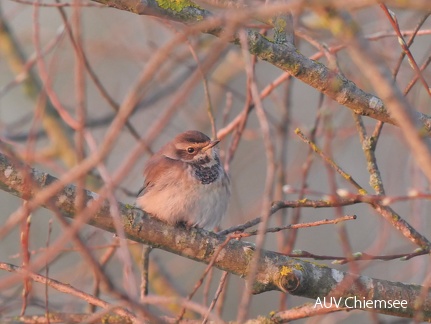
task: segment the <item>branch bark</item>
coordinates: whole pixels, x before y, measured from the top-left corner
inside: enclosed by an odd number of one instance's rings
[[[401,283],[350,274],[325,266],[285,256],[272,251],[262,250],[259,258],[257,275],[252,287],[254,295],[274,290],[315,299],[324,297],[335,290],[338,296],[355,296],[359,299],[374,300],[407,300],[407,308],[372,309],[376,312],[404,317],[413,317],[417,311],[414,307],[419,300],[424,320],[431,320],[431,296],[429,292],[423,299],[423,286]],[[214,255],[219,254],[213,264],[218,268],[243,278],[247,277],[251,260],[253,259],[255,249],[253,243],[231,240],[227,237],[200,229],[193,228],[189,230],[181,227],[172,227],[148,215],[144,212],[118,202],[125,235],[129,239],[168,251],[199,262],[209,264],[212,260]],[[54,185],[59,180],[49,174],[28,167],[19,161],[0,153],[0,189],[21,198],[25,195],[30,202],[27,206],[32,206],[31,200],[47,187]],[[76,193],[75,186],[70,184],[63,188],[43,206],[61,212],[65,217],[72,218],[76,217],[75,205]],[[103,201],[100,208],[89,218],[88,223],[101,229],[115,233],[114,219],[110,212],[110,207],[107,201]],[[102,197],[86,189],[84,194],[86,206],[100,203]],[[7,281],[0,281],[0,288],[12,282],[10,276]],[[346,280],[353,283],[348,285],[342,285]],[[30,264],[30,270],[39,271]],[[222,245],[226,246],[218,253]]]
[[[383,102],[378,96],[364,91],[341,73],[332,70],[320,62],[312,60],[301,54],[291,42],[284,42],[272,41],[253,29],[246,29],[248,46],[250,53],[288,73],[356,113],[365,116],[390,124],[397,125],[396,120],[390,115]],[[189,0],[175,1],[178,5],[174,7],[168,7],[164,4],[170,1],[163,0],[92,0],[112,7],[141,15],[151,15],[180,22],[191,25],[198,30],[221,38],[225,30],[221,26],[230,20],[239,21],[238,17],[249,18],[263,15],[262,10],[266,7],[252,8],[242,8],[237,11],[225,12],[223,16],[215,16],[211,11],[201,8]],[[415,111],[413,116],[416,122],[429,134],[431,133],[431,116]],[[278,10],[287,10],[296,5],[274,6],[273,15]],[[239,45],[239,38],[234,34],[230,41]],[[426,3],[418,5],[429,8]],[[216,19],[220,20],[219,24],[214,23]]]

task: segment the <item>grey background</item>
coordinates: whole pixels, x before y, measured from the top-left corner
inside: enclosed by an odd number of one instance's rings
[[[84,46],[92,66],[112,96],[120,103],[155,49],[166,43],[172,36],[172,28],[181,30],[181,25],[175,24],[171,26],[155,18],[139,16],[113,9],[90,8],[82,9]],[[265,153],[258,122],[253,111],[247,126],[247,132],[231,165],[232,197],[228,215],[222,224],[223,228],[242,223],[259,215],[266,170]],[[376,152],[387,195],[406,195],[410,189],[427,190],[427,183],[415,164],[398,128],[386,124]],[[334,160],[359,183],[372,193],[368,183],[366,163],[350,111],[325,98],[323,108],[323,114],[331,114],[334,137],[332,148]],[[289,185],[299,189],[301,177],[301,168],[309,148],[292,133],[296,126],[307,132],[314,123],[320,93],[295,79],[293,83],[286,170]],[[392,228],[368,206],[358,205],[344,208],[343,214],[358,214],[358,220],[345,224],[354,251],[365,251],[387,230],[389,235],[380,254],[407,253],[416,248]],[[210,130],[204,104],[203,88],[200,82],[152,146],[155,150],[178,133],[188,129],[198,129],[209,134]],[[20,120],[33,116],[34,103],[25,97],[19,85],[0,97],[0,126],[2,137],[6,138],[28,130],[31,123]],[[55,58],[51,65],[54,88],[65,106],[73,113],[76,102],[74,91],[74,57],[67,36],[47,59]],[[421,284],[429,268],[429,259],[425,256],[405,262],[397,260],[387,262],[373,261],[362,270],[363,275],[395,281]],[[91,293],[92,276],[78,252],[69,251],[64,253],[50,265],[50,276]],[[336,226],[322,226],[300,230],[296,248],[323,255],[343,255]],[[151,254],[161,261],[177,286],[187,295],[206,266],[157,249]],[[3,13],[27,55],[34,53],[33,36],[32,6],[2,0]],[[428,238],[431,234],[429,224],[429,202],[423,200],[393,204],[393,208]],[[41,209],[32,216],[30,247],[37,253],[46,245],[49,220],[53,219],[53,232],[51,240],[62,233],[51,212]],[[144,134],[172,100],[175,91],[164,92],[163,99],[139,110],[132,118],[133,125]],[[177,54],[186,52],[186,46],[181,46],[171,55],[169,63],[176,67],[170,75],[154,77],[148,96],[161,90],[168,82],[195,65],[190,53],[184,63],[174,65]],[[124,130],[105,162],[108,170],[114,171],[128,155],[136,141]],[[0,240],[0,261],[20,265],[19,229],[15,229]],[[359,11],[356,16],[366,34],[391,29],[380,11],[376,8]],[[40,31],[43,44],[53,38],[61,24],[57,8],[40,8]],[[92,120],[111,115],[113,111],[99,95],[91,81],[87,81],[87,97],[88,117]],[[271,292],[253,297],[250,317],[265,315],[279,308],[279,292]],[[230,277],[224,319],[233,321],[244,287],[243,279]],[[316,156],[308,181],[309,189],[325,194],[329,193],[326,169],[321,159]],[[227,86],[234,91],[230,120],[242,110],[246,84],[243,70]],[[396,37],[391,37],[372,43],[377,55],[383,55],[392,68],[400,52]],[[345,75],[365,90],[373,92],[366,80],[350,61],[346,53],[342,51],[338,55],[340,66]],[[263,103],[271,121],[279,121],[286,89],[282,85]],[[366,312],[356,311],[348,313],[339,313],[311,319],[310,322],[360,322],[371,317]],[[88,226],[80,234],[88,245],[106,245],[113,241],[112,235]],[[257,82],[261,90],[282,72],[265,62],[258,62],[256,70]],[[143,155],[120,186],[136,192],[142,184],[141,169],[148,156]],[[5,222],[13,211],[21,205],[23,201],[0,191],[0,222]],[[429,98],[421,85],[417,85],[408,97],[418,110],[429,114]],[[82,311],[84,303],[50,290],[50,303],[61,305],[66,299],[68,311]],[[417,37],[412,50],[419,63],[429,54],[430,36]],[[331,209],[304,209],[302,222],[334,217],[335,211]],[[397,12],[400,26],[406,29],[413,29],[420,15],[415,12]],[[116,257],[108,263],[107,271],[111,277],[118,278],[117,286],[122,287],[122,262]],[[15,78],[4,59],[0,56],[0,89]],[[222,112],[228,90],[224,87],[219,98],[214,98],[218,128],[222,127]],[[398,78],[402,88],[409,82],[413,74],[406,61]],[[55,168],[36,163],[35,167],[60,177],[64,166],[58,161]],[[20,291],[16,289],[0,292],[0,304],[14,296],[19,304]],[[315,54],[315,49],[301,40],[299,48],[304,55]],[[91,129],[95,139],[102,140],[106,130],[105,126]],[[315,31],[313,36],[330,44],[335,41],[323,32]],[[276,249],[276,235],[267,236],[265,249]],[[289,296],[288,308],[310,300]],[[354,193],[354,188],[337,175],[338,186]],[[126,196],[118,189],[115,196],[122,202],[133,203],[133,198]],[[43,286],[34,283],[33,292],[43,300]],[[215,270],[210,298],[216,289],[220,272]],[[198,39],[205,40],[211,46],[215,40],[213,36],[199,35]],[[364,118],[369,131],[373,129],[375,121]],[[323,131],[320,127],[318,144],[324,146]],[[330,265],[335,268],[348,271],[349,265]],[[37,140],[37,148],[46,146],[46,139]],[[207,49],[197,50],[200,57],[205,57]],[[229,51],[239,51],[235,46],[229,46]],[[297,195],[287,195],[286,199],[295,199]],[[25,148],[25,140],[17,144]],[[383,317],[387,320],[397,320],[391,317]],[[0,271],[0,277],[8,276]],[[210,81],[212,91],[215,85]],[[41,312],[35,307],[30,309]],[[222,148],[228,144],[228,138]]]

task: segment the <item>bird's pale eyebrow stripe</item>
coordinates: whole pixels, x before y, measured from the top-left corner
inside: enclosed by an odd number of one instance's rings
[[[195,143],[178,143],[174,146],[178,149],[181,150],[185,150],[189,147],[192,146],[196,148],[201,148],[205,146],[206,144],[206,142],[199,143],[193,142]]]

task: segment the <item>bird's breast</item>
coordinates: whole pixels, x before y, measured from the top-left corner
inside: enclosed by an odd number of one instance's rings
[[[210,166],[208,166],[204,164],[199,164],[195,163],[197,164],[190,164],[189,169],[190,175],[203,184],[203,185],[210,184],[218,180],[221,176],[223,171],[220,164],[214,164]]]

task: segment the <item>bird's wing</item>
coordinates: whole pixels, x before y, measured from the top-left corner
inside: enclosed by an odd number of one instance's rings
[[[140,189],[138,193],[137,198],[142,197],[150,188],[154,186],[154,182],[153,180],[154,176],[152,176],[152,174],[151,170],[155,167],[156,163],[152,163],[152,161],[150,160],[145,167],[144,172],[144,183],[143,185]]]
[[[137,197],[141,197],[144,195],[156,185],[156,181],[160,184],[160,180],[156,180],[161,178],[161,173],[165,172],[171,168],[177,162],[163,155],[154,155],[147,163],[145,167],[143,172],[145,180],[143,185],[140,189]]]
[[[137,198],[143,196],[145,194],[145,190],[147,187],[147,186],[145,183],[139,190],[137,196]]]

